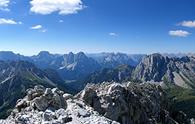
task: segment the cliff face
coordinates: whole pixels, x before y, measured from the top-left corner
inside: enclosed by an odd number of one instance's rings
[[[163,76],[165,75],[168,68],[167,65],[170,61],[171,60],[167,57],[164,57],[159,54],[152,54],[154,55],[145,56],[147,57],[143,58],[139,65],[136,67],[134,75],[134,78],[138,78],[144,80],[144,81],[148,81],[153,80],[157,82],[160,82]]]
[[[195,88],[195,64],[195,59],[193,56],[189,57],[175,58],[171,58],[165,57],[159,54],[152,54],[143,58],[139,65],[136,67],[133,73],[132,78],[137,79],[141,79],[142,81],[151,82],[161,82],[178,85],[178,86],[186,88],[193,89]]]

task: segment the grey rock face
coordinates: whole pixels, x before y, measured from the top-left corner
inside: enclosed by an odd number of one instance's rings
[[[95,61],[95,60],[91,58],[86,56],[83,52],[80,52],[76,54],[73,54],[72,52],[68,54],[64,54],[62,64],[60,68],[58,70],[59,74],[65,79],[72,79],[70,80],[80,79],[85,77],[89,74],[99,69],[100,67],[99,63]]]
[[[139,77],[139,79],[143,79],[145,81],[156,80],[154,81],[160,82],[162,78],[165,74],[168,68],[167,69],[167,65],[170,61],[171,60],[167,57],[162,56],[159,54],[152,54],[154,55],[147,56],[144,58],[143,59],[141,63],[137,66],[135,70],[135,74],[134,77],[138,79]]]
[[[56,88],[52,89],[48,88],[44,89],[46,88],[39,86],[35,86],[35,88],[28,91],[27,98],[29,101],[29,96],[31,96],[31,105],[35,108],[36,108],[41,111],[45,111],[48,108],[58,109],[61,108],[66,108],[66,103],[63,97],[63,92],[59,90]]]
[[[165,93],[160,86],[146,83],[147,84],[136,84],[130,83],[122,85],[123,84],[113,83],[101,83],[103,84],[89,85],[83,90],[83,91],[78,94],[77,94],[76,98],[83,99],[86,103],[92,107],[98,112],[104,116],[112,120],[114,120],[121,123],[122,124],[155,124],[159,123],[168,124],[177,124],[177,122],[172,119],[168,110],[169,108],[168,101],[166,101],[166,95]]]
[[[195,88],[195,64],[195,59],[193,56],[189,57],[188,56],[180,58],[171,58],[165,57],[159,54],[151,54],[153,55],[146,56],[140,63],[136,68],[133,73],[132,78],[136,79],[140,79],[145,82],[162,82],[166,83],[173,84],[186,88]]]

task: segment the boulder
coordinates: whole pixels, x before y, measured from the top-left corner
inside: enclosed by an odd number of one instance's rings
[[[63,96],[64,100],[72,99],[73,97],[73,95],[67,93],[63,94]]]
[[[33,108],[38,109],[40,111],[45,111],[47,109],[49,105],[48,101],[45,96],[41,96],[36,98],[32,101],[31,105],[32,103]]]

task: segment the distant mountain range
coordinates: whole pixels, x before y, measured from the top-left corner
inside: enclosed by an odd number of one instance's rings
[[[86,55],[94,59],[104,68],[114,68],[120,65],[124,65],[124,64],[128,65],[135,66],[140,62],[143,56],[145,56],[145,54],[132,54],[116,53],[101,53],[97,54],[88,54]]]
[[[103,68],[114,68],[120,65],[124,64],[128,65],[135,66],[139,63],[144,55],[140,54],[141,55],[134,54],[136,55],[131,55],[119,53],[110,53],[90,54],[85,54],[82,52],[75,54],[71,52],[67,54],[62,55],[56,54],[52,54],[46,51],[41,51],[38,55],[30,56],[25,56],[8,51],[8,52],[2,51],[4,52],[0,52],[0,60],[8,61],[6,60],[15,61],[20,61],[18,60],[27,61],[33,63],[39,68],[44,69],[49,68],[54,69],[59,72],[59,73],[63,79],[68,80],[73,80],[84,79],[87,75]]]
[[[140,62],[136,67],[123,65],[123,66],[116,67],[112,69],[105,68],[90,75],[85,81],[86,83],[89,82],[96,83],[104,81],[115,81],[119,82],[124,81],[130,80],[128,81],[144,82],[161,84],[162,86],[175,85],[185,88],[191,89],[195,89],[195,57],[192,55],[181,57],[175,58],[177,57],[169,57],[159,54],[152,54],[150,55],[144,56]]]
[[[30,56],[25,56],[11,52],[2,51],[0,54],[0,60],[7,61],[27,61],[34,64],[37,68],[44,69],[52,69],[56,71],[64,81],[72,82],[85,80],[92,81],[102,81],[107,79],[108,81],[114,79],[114,81],[121,81],[124,77],[121,80],[120,75],[126,75],[125,79],[133,79],[143,81],[156,82],[160,82],[164,81],[174,83],[180,86],[188,88],[193,88],[194,78],[193,79],[194,73],[194,54],[151,54],[153,55],[136,54],[112,53],[87,54],[80,52],[75,54],[71,52],[67,54],[62,55],[58,54],[52,54],[47,51],[41,51],[38,55]],[[103,74],[107,78],[102,78]],[[101,79],[97,77],[101,77]],[[127,74],[123,73],[126,72]]]

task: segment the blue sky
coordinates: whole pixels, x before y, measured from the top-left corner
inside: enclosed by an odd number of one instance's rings
[[[0,0],[0,51],[6,51],[10,50],[19,53],[27,55],[37,54],[40,50],[47,50],[53,53],[66,53],[71,51],[76,52],[82,51],[90,53],[105,52],[143,53],[149,53],[160,52],[162,53],[195,52],[195,4],[195,0],[54,0]]]

